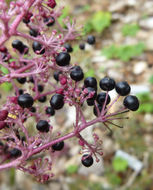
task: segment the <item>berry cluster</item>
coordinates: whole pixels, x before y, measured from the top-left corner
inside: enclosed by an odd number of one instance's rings
[[[0,141],[0,170],[7,169],[13,167],[33,175],[41,182],[49,180],[54,175],[51,173],[52,159],[52,155],[58,151],[64,152],[66,140],[76,136],[83,151],[81,162],[86,167],[90,167],[94,162],[93,156],[98,162],[98,155],[102,156],[101,142],[97,134],[93,134],[94,142],[92,143],[87,142],[80,133],[80,132],[88,127],[100,122],[111,131],[109,124],[120,127],[112,121],[120,118],[116,116],[130,111],[136,111],[139,107],[139,102],[136,96],[129,94],[131,89],[128,83],[124,81],[116,83],[115,80],[107,76],[98,81],[95,77],[84,77],[83,68],[77,64],[73,64],[70,53],[74,51],[69,41],[76,39],[79,35],[75,29],[74,23],[69,21],[65,21],[66,28],[64,31],[58,22],[56,30],[54,27],[57,22],[57,18],[61,14],[60,10],[52,9],[56,7],[56,0],[38,1],[29,0],[25,3],[18,0],[15,2],[11,1],[10,5],[11,9],[4,3],[7,8],[4,11],[5,15],[8,15],[7,19],[3,21],[5,30],[3,32],[0,43],[0,64],[8,70],[8,74],[0,73],[1,78],[0,83],[8,82],[12,83],[14,91],[14,96],[8,96],[6,102],[2,107],[0,111],[0,128],[1,132]],[[76,118],[71,132],[62,134],[53,127],[51,118],[61,109],[66,105],[70,106],[74,106],[76,111]],[[16,54],[14,57],[3,44],[12,36],[16,36],[26,39],[26,42],[18,39],[12,40],[12,49]],[[112,113],[111,108],[120,96],[124,96],[122,108]],[[93,110],[93,115],[94,119],[87,121],[82,108],[88,108]],[[46,155],[50,155],[50,159],[43,157],[38,159],[34,158],[33,162],[29,164],[29,158],[43,151]],[[29,34],[22,33],[22,31],[18,31],[18,26],[22,21],[29,30]],[[89,35],[85,41],[90,45],[94,45],[96,41],[94,35]],[[118,94],[117,98],[112,100],[108,92],[115,89]],[[81,50],[85,50],[85,44],[83,41],[79,46]],[[7,27],[9,22],[13,22],[11,27]],[[28,124],[32,118],[32,124],[33,128]],[[11,17],[16,18],[14,21],[11,20]],[[6,34],[7,28],[9,33]]]

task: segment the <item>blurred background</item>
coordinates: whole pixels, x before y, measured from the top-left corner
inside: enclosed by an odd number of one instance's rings
[[[113,135],[106,130],[101,123],[88,129],[83,134],[89,142],[93,140],[90,136],[92,129],[98,133],[103,142],[102,147],[104,154],[98,163],[93,164],[92,168],[86,168],[81,165],[81,154],[79,154],[80,148],[77,144],[77,140],[73,139],[66,142],[69,151],[60,155],[60,158],[56,160],[53,170],[55,176],[51,181],[46,184],[39,184],[30,176],[14,169],[0,172],[0,190],[50,190],[48,189],[60,190],[153,190],[153,0],[78,0],[74,1],[70,0],[57,1],[59,6],[64,6],[63,15],[58,19],[62,25],[62,20],[68,16],[76,19],[77,26],[82,35],[81,39],[74,42],[70,42],[73,48],[72,58],[72,62],[78,62],[85,72],[85,76],[95,76],[98,80],[107,75],[118,81],[126,80],[130,84],[132,89],[131,94],[137,95],[141,103],[139,110],[136,112],[127,113],[130,119],[119,121],[119,125],[124,126],[123,130],[112,126]],[[65,110],[63,109],[56,114],[54,121],[56,126],[63,129],[66,129],[72,126],[75,113],[73,109],[68,108],[65,115]],[[86,43],[86,39],[89,34],[96,36],[96,44],[91,46]],[[10,92],[8,87],[0,85],[0,90],[1,98]],[[91,114],[92,110],[86,109],[85,113],[86,117],[91,119]],[[85,43],[85,50],[79,50],[79,43]],[[117,96],[113,90],[110,97]],[[120,104],[123,102],[120,99]]]

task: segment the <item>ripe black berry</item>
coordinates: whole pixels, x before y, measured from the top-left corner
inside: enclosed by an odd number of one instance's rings
[[[19,149],[15,148],[13,148],[13,149],[9,151],[11,157],[16,158],[22,155],[22,153]]]
[[[100,80],[99,84],[101,89],[105,91],[109,91],[113,90],[115,86],[115,82],[114,79],[108,77],[104,77],[104,78]]]
[[[84,86],[87,87],[91,87],[97,89],[97,82],[96,78],[92,77],[87,77],[84,81]]]
[[[126,97],[125,97],[123,102],[124,106],[130,110],[134,111],[138,110],[139,106],[139,101],[136,96],[130,95]]]
[[[126,81],[121,81],[123,82],[118,82],[115,87],[117,93],[122,96],[125,96],[129,94],[131,89],[129,85]]]
[[[95,37],[93,35],[89,35],[87,38],[87,43],[91,45],[95,44]]]
[[[63,73],[60,71],[55,71],[53,75],[54,79],[57,81],[59,81],[59,75]]]
[[[43,85],[39,84],[38,84],[37,88],[38,86],[38,91],[41,92],[43,92],[44,88]]]
[[[57,65],[62,66],[64,66],[69,65],[70,61],[71,58],[69,53],[65,52],[60,52],[56,57],[56,61]]]
[[[29,34],[32,36],[37,37],[38,35],[38,31],[35,29],[30,29]]]
[[[64,147],[64,141],[62,141],[57,143],[53,145],[52,144],[52,149],[55,151],[61,151]]]
[[[24,49],[24,45],[23,45],[22,41],[18,40],[14,40],[12,43],[12,47],[17,50],[21,53],[23,53]]]
[[[46,110],[46,114],[51,115],[49,116],[53,116],[55,113],[55,111],[53,107],[47,107]]]
[[[36,112],[36,108],[35,107],[31,107],[30,110],[31,112],[35,113]]]
[[[83,50],[85,49],[85,44],[83,43],[82,42],[79,46],[80,49]]]
[[[24,84],[26,81],[26,77],[22,77],[24,78],[17,78],[17,80],[20,84]]]
[[[34,83],[34,80],[32,76],[29,77],[29,82]]]
[[[97,95],[97,99],[96,99],[98,103],[99,104],[103,105],[105,101],[106,95],[106,93],[102,92]],[[106,105],[109,104],[111,99],[110,98],[109,93],[108,95]]]
[[[30,12],[27,12],[25,16],[24,16],[22,21],[24,22],[22,23],[28,24],[30,22],[30,18],[34,15]]]
[[[82,156],[82,161],[81,159],[82,164],[86,167],[90,167],[93,163],[93,159],[91,155],[86,154]]]
[[[21,53],[28,54],[29,50],[29,47],[27,45],[23,44],[23,52],[19,52]]]
[[[32,45],[33,51],[37,54],[44,54],[45,52],[45,48],[42,49],[42,45],[38,42],[34,41]],[[40,50],[41,50],[41,51],[40,52]]]
[[[49,132],[49,123],[45,120],[41,120],[37,123],[36,127],[38,131],[43,132]]]
[[[32,106],[34,102],[34,101],[31,95],[27,93],[23,94],[22,93],[19,97],[18,95],[18,104],[23,108],[28,108],[32,107]]]
[[[61,109],[64,105],[64,97],[60,94],[56,94],[52,96],[50,101],[50,105],[56,110]]]
[[[64,47],[66,48],[67,52],[71,53],[73,50],[73,49],[70,44],[65,44]]]
[[[49,17],[51,18],[44,18],[43,22],[44,20],[44,23],[48,23],[46,25],[49,27],[54,25],[55,21],[55,18],[53,17]]]
[[[94,100],[96,99],[97,93],[95,89],[91,87],[87,87],[88,91],[88,94],[92,92],[94,92],[94,94],[92,98],[88,98],[87,100],[87,104],[90,106],[94,105]]]
[[[98,116],[97,107],[98,107],[99,112],[101,113],[103,105],[99,104],[98,104],[96,108],[96,105],[94,106],[93,111],[94,115],[97,116]]]
[[[46,96],[41,96],[38,100],[39,102],[44,103],[46,100],[47,99]]]
[[[82,80],[84,76],[84,74],[80,66],[75,66],[71,69],[70,76],[73,80],[78,81]]]

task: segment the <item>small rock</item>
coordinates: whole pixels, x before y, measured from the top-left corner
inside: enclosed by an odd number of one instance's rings
[[[140,27],[144,28],[145,29],[153,29],[153,17],[149,17],[149,18],[141,20],[140,21],[139,23]]]
[[[153,36],[151,35],[147,37],[149,38],[146,39],[146,46],[147,50],[153,50]]]
[[[133,70],[134,74],[138,75],[144,72],[147,67],[147,63],[142,61],[137,63],[134,65],[134,66]]]
[[[142,85],[130,85],[131,87],[131,94],[145,93],[148,93],[150,90],[148,85],[146,84]]]

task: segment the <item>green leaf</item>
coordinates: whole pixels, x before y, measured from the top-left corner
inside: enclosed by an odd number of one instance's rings
[[[153,75],[151,75],[149,79],[150,84],[153,84]]]
[[[114,185],[120,185],[122,181],[120,177],[113,173],[110,173],[108,177],[111,184]]]
[[[64,7],[64,9],[62,11],[62,15],[58,18],[58,22],[64,27],[63,19],[67,17],[69,14],[70,10],[69,6],[68,6]]]
[[[135,36],[137,32],[138,32],[140,28],[139,28],[138,24],[125,24],[122,29],[122,32],[123,36]]]
[[[89,21],[86,23],[85,24],[82,35],[85,35],[92,32],[93,30],[93,26],[91,22]]]
[[[66,171],[68,174],[72,174],[77,173],[78,169],[78,166],[76,165],[71,165],[67,167]]]
[[[137,96],[140,102],[142,103],[151,101],[151,97],[149,92],[144,92],[146,93],[138,93]]]
[[[115,157],[113,160],[112,165],[113,163],[113,167],[116,172],[122,172],[126,170],[128,166],[128,162],[122,158],[118,157]]]
[[[96,12],[93,16],[91,22],[93,26],[93,28],[97,33],[101,33],[104,29],[110,26],[111,22],[111,14],[112,13],[108,12],[98,11],[100,12]]]
[[[4,91],[9,92],[12,88],[12,84],[8,82],[5,82],[0,85],[0,86]]]
[[[5,74],[8,74],[9,73],[8,69],[2,66],[0,66],[0,70]]]
[[[95,71],[93,69],[89,69],[85,74],[85,78],[88,77],[94,77],[95,75]]]
[[[141,104],[140,105],[139,110],[136,112],[141,113],[153,113],[153,103],[143,103]]]

